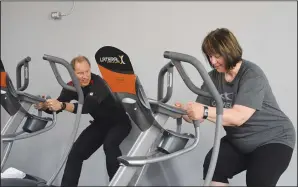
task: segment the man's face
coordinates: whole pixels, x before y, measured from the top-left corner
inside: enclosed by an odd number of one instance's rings
[[[80,62],[76,62],[75,64],[74,71],[76,75],[79,80],[80,84],[82,87],[86,86],[90,83],[91,77],[91,68],[87,61],[82,61]]]

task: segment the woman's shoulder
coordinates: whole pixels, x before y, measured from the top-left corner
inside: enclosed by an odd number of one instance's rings
[[[213,69],[207,73],[209,74],[209,75],[212,80],[218,79],[218,78],[223,74],[219,72],[215,69]]]
[[[254,78],[261,77],[266,78],[265,74],[261,67],[256,63],[245,59],[243,59],[241,70],[242,71],[242,75],[246,77],[247,78]]]

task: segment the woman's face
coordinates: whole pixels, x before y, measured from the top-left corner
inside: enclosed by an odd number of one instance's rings
[[[208,56],[209,59],[212,65],[217,71],[222,73],[225,72],[226,72],[225,63],[224,59],[221,55],[217,54],[215,55]]]

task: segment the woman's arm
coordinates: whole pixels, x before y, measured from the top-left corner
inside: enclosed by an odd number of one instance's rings
[[[263,77],[259,76],[250,76],[249,78],[245,77],[242,77],[243,82],[240,82],[239,92],[237,94],[237,98],[236,96],[234,104],[232,108],[224,108],[223,113],[223,125],[228,126],[241,126],[253,115],[256,110],[261,110],[263,101],[265,94],[266,83]],[[204,105],[198,102],[191,102],[187,104],[187,109],[188,115],[190,119],[202,119],[204,112]],[[208,117],[207,119],[213,122],[216,122],[216,107],[208,107]]]
[[[256,110],[245,106],[238,105],[234,105],[233,108],[223,110],[223,114],[222,119],[223,119],[222,124],[225,126],[240,126],[246,122],[253,114],[255,111]],[[208,107],[208,115],[207,119],[215,123],[216,121],[216,108],[214,107]]]

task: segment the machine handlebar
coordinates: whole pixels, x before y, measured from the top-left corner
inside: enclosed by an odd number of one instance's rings
[[[83,104],[84,100],[84,96],[81,88],[80,85],[79,81],[74,73],[74,72],[70,64],[66,61],[65,60],[58,57],[48,55],[44,54],[43,59],[49,61],[49,62],[57,80],[60,85],[64,88],[68,90],[73,91],[78,93],[78,102],[79,104]],[[57,68],[56,63],[63,65],[68,71],[71,77],[74,86],[71,86],[66,83],[62,80],[61,76]]]
[[[22,91],[26,89],[28,87],[29,83],[29,63],[31,60],[31,58],[29,56],[25,58],[18,63],[16,69],[16,79],[17,89],[18,91]],[[25,84],[21,85],[21,70],[24,65],[24,83]]]

